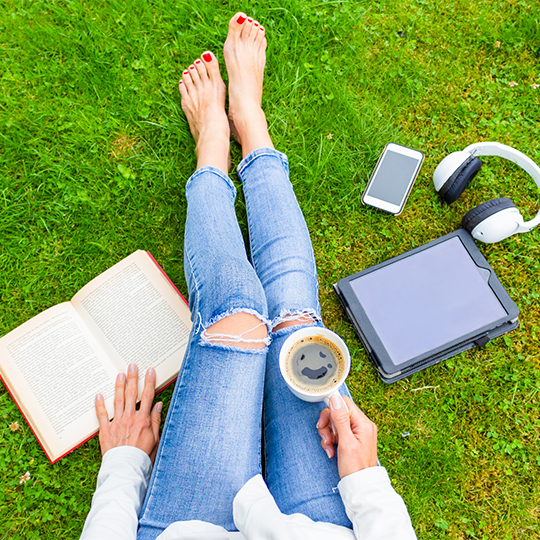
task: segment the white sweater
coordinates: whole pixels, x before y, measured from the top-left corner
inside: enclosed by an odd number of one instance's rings
[[[354,527],[354,531],[337,525],[313,521],[302,514],[285,515],[280,512],[261,475],[254,476],[240,489],[233,502],[233,516],[238,532],[229,532],[219,526],[200,521],[174,522],[159,536],[159,540],[385,540],[411,540],[416,538],[405,504],[391,486],[387,471],[382,467],[372,467],[357,472],[342,479],[338,486],[348,516]],[[91,506],[80,540],[136,540],[138,519],[146,492],[152,468],[151,461],[146,453],[134,447],[124,446],[110,449],[104,456]]]

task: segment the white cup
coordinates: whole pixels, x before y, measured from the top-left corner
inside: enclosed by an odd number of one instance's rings
[[[279,360],[280,371],[287,385],[293,394],[304,401],[311,402],[319,402],[324,401],[328,406],[330,398],[334,395],[339,395],[339,389],[345,381],[350,371],[350,353],[344,341],[335,333],[325,328],[317,327],[305,327],[296,331],[285,340],[280,351]],[[296,384],[287,371],[286,361],[287,361],[290,349],[301,340],[308,343],[313,339],[319,346],[329,349],[317,341],[317,337],[332,343],[340,354],[343,361],[343,371],[333,385],[330,381],[324,385],[325,389],[321,391],[316,391],[316,385],[314,385],[313,390],[306,391],[310,381],[307,377],[304,385]],[[294,359],[290,358],[289,368],[290,370]],[[323,365],[328,361],[321,361],[321,369],[325,369]],[[296,349],[301,345],[296,345]]]

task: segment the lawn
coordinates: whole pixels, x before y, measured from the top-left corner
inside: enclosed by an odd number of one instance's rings
[[[137,249],[149,250],[186,296],[182,262],[185,183],[195,166],[194,146],[176,88],[183,69],[208,48],[221,60],[228,19],[240,9],[264,23],[269,41],[264,101],[274,146],[289,155],[292,181],[312,236],[318,267],[325,324],[342,335],[351,349],[352,369],[348,384],[356,401],[379,426],[379,457],[406,502],[419,538],[496,539],[540,538],[540,422],[537,402],[540,382],[540,229],[495,244],[479,246],[521,312],[519,329],[480,348],[469,351],[390,386],[380,382],[331,288],[337,280],[459,228],[463,214],[475,205],[495,197],[510,196],[528,220],[538,212],[539,198],[535,183],[516,166],[499,158],[484,158],[484,168],[461,198],[450,207],[441,203],[433,187],[432,173],[443,157],[476,141],[496,141],[515,147],[540,163],[540,5],[534,0],[402,0],[296,0],[242,2],[179,0],[70,0],[2,0],[0,8],[0,337],[48,307],[67,300],[92,278]],[[97,437],[51,466],[5,388],[0,383],[0,540],[46,538],[77,539],[88,511],[101,461]],[[362,206],[359,200],[381,150],[389,140],[423,150],[426,160],[402,216],[382,215]],[[239,197],[238,212],[245,231],[244,203]],[[233,165],[240,161],[239,147],[232,145]],[[28,471],[31,479],[21,485],[18,479]],[[167,407],[171,389],[161,394]]]

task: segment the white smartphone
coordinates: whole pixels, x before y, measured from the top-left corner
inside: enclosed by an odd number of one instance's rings
[[[418,175],[425,155],[417,150],[393,143],[389,143],[385,146],[367,186],[362,198],[364,204],[394,215],[400,214],[404,207],[415,180]]]

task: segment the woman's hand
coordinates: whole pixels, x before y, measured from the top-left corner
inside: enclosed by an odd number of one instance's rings
[[[377,428],[355,404],[349,397],[333,396],[330,400],[330,407],[321,411],[317,426],[321,439],[321,445],[331,459],[334,455],[334,444],[337,443],[338,472],[341,478],[363,469],[377,465]]]
[[[131,364],[128,370],[127,381],[124,373],[119,373],[116,379],[113,420],[109,422],[109,417],[101,394],[96,395],[95,407],[100,427],[99,437],[102,454],[115,447],[125,445],[139,448],[148,454],[153,463],[155,458],[159,441],[159,428],[161,420],[162,402],[158,403],[152,408],[152,403],[154,396],[156,377],[154,369],[150,367],[146,374],[139,410],[136,410],[136,406],[138,391],[138,369],[135,364]]]

